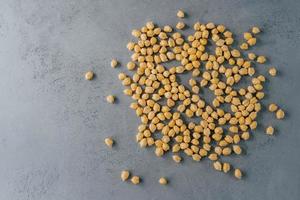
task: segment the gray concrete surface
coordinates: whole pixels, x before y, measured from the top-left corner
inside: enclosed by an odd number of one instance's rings
[[[133,200],[137,199],[156,200],[160,199],[175,200],[187,199],[194,200],[262,200],[300,199],[300,164],[299,153],[300,135],[299,131],[300,101],[300,66],[300,1],[296,0],[281,1],[277,0],[239,0],[235,1],[219,0],[162,1],[138,0],[50,0],[1,0],[0,13],[0,89],[1,93],[0,106],[0,200]],[[264,101],[265,106],[270,101],[278,102],[288,113],[285,121],[276,121],[270,113],[264,113],[261,118],[262,124],[275,124],[276,137],[268,137],[263,133],[262,126],[258,129],[253,140],[246,144],[247,155],[231,158],[233,164],[240,167],[247,173],[245,180],[237,181],[231,176],[215,172],[207,161],[197,163],[187,160],[180,166],[175,165],[169,156],[162,159],[156,158],[151,150],[140,150],[134,141],[138,120],[128,107],[130,99],[122,95],[122,88],[117,79],[117,75],[122,69],[112,70],[109,65],[111,58],[116,57],[123,63],[127,63],[129,54],[125,47],[130,37],[131,29],[136,28],[149,20],[163,24],[175,25],[177,21],[175,14],[180,7],[190,15],[185,21],[190,25],[197,20],[205,22],[212,21],[225,24],[238,35],[253,25],[262,26],[263,32],[259,37],[260,43],[254,50],[269,57],[271,62],[258,70],[266,74],[268,65],[276,65],[279,70],[279,76],[272,79],[268,86],[267,97]],[[119,180],[119,172],[125,168],[131,169],[133,173],[143,177],[143,183],[139,186],[123,183]],[[116,148],[110,151],[103,145],[103,138],[113,135],[117,143]],[[118,95],[118,102],[116,106],[106,104],[104,97],[109,94]],[[93,69],[98,76],[91,82],[85,81],[83,77],[85,71]],[[162,187],[156,183],[159,176],[170,177],[170,186]]]

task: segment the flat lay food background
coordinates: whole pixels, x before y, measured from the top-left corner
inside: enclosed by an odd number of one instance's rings
[[[1,0],[0,13],[0,67],[1,71],[0,86],[1,97],[0,102],[0,199],[7,200],[133,200],[137,199],[154,200],[162,199],[171,200],[190,199],[221,200],[280,200],[284,199],[295,200],[300,198],[300,135],[299,131],[300,101],[299,89],[300,85],[300,0],[280,0],[188,0],[88,0],[84,1],[72,0],[13,0],[9,1]],[[127,42],[132,39],[131,30],[140,27],[150,20],[160,25],[176,25],[178,19],[176,15],[178,9],[182,9],[189,15],[184,21],[191,27],[195,21],[223,24],[235,33],[237,39],[241,38],[241,34],[256,24],[263,32],[258,35],[258,44],[253,48],[254,52],[267,56],[270,62],[259,67],[258,71],[266,75],[268,67],[274,65],[278,70],[278,76],[268,79],[263,105],[273,102],[278,103],[286,112],[286,119],[278,121],[271,113],[263,110],[258,120],[260,125],[253,138],[242,147],[247,151],[245,156],[231,156],[229,160],[236,167],[240,167],[246,174],[243,180],[238,181],[233,176],[215,171],[207,159],[199,163],[186,158],[182,164],[176,165],[169,154],[161,158],[156,158],[152,148],[141,150],[135,142],[136,129],[139,120],[128,106],[131,100],[122,94],[123,88],[117,77],[118,72],[124,71],[130,55],[126,47]],[[141,176],[143,180],[140,185],[134,185],[120,181],[120,171],[127,168],[133,173]],[[112,136],[116,142],[115,148],[108,150],[103,141],[106,136]],[[272,138],[264,133],[264,127],[272,123],[277,131]],[[91,69],[97,74],[93,81],[84,81],[84,73]],[[115,57],[122,63],[122,67],[115,69],[110,68],[110,60]],[[113,105],[107,103],[105,97],[110,94],[117,95],[117,103]],[[170,181],[170,185],[160,186],[157,181],[160,176],[166,176]]]

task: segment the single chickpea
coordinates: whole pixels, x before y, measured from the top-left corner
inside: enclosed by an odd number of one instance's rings
[[[234,153],[240,155],[242,152],[242,150],[240,146],[238,145],[233,145],[233,149]]]
[[[257,62],[261,64],[265,63],[266,62],[266,58],[263,56],[258,56],[257,58]]]
[[[216,160],[213,164],[215,170],[220,171],[222,171],[222,166],[221,162],[217,161]]]
[[[247,43],[243,43],[240,45],[240,49],[245,50],[249,49],[248,48],[248,44]]]
[[[283,119],[285,116],[285,114],[283,110],[282,109],[278,109],[280,110],[277,110],[276,114],[276,118],[279,119]]]
[[[131,182],[135,185],[139,184],[140,182],[140,177],[138,176],[134,176],[131,178]]]
[[[244,39],[247,40],[251,39],[252,38],[252,34],[248,32],[245,32],[244,35]]]
[[[129,177],[130,176],[130,172],[127,170],[123,170],[121,173],[121,179],[122,181],[126,181]]]
[[[271,103],[268,108],[269,111],[271,112],[275,112],[278,108],[278,106],[276,104],[272,103]]]
[[[241,170],[237,168],[236,170],[235,168],[234,175],[237,179],[241,179],[242,178],[242,174]]]
[[[182,30],[185,26],[186,25],[182,22],[178,22],[176,25],[176,28],[180,30]]]
[[[135,66],[135,63],[131,61],[132,62],[128,62],[127,65],[128,70],[134,70]]]
[[[165,177],[161,177],[158,182],[160,183],[158,184],[165,185],[169,182],[168,181]]]
[[[106,98],[107,102],[113,104],[115,101],[115,97],[112,95],[108,95]]]
[[[185,14],[182,10],[178,10],[177,15],[177,17],[182,18],[186,17],[185,16]]]
[[[114,142],[111,138],[106,138],[104,141],[107,146],[111,148],[113,146]]]
[[[257,27],[253,27],[252,29],[252,33],[255,34],[257,34],[261,32],[259,28]]]
[[[266,134],[271,135],[275,134],[274,133],[274,128],[272,126],[268,126],[266,129]]]
[[[223,162],[223,172],[225,173],[229,172],[231,167],[230,164],[225,162],[224,164]]]
[[[118,65],[118,61],[116,59],[112,59],[111,63],[111,67],[114,68]]]
[[[173,160],[177,163],[180,163],[182,159],[179,155],[174,155],[172,156]]]
[[[251,39],[247,40],[247,42],[250,46],[254,46],[255,45],[257,40],[255,39],[257,38],[249,38]]]
[[[269,74],[272,76],[276,76],[277,72],[276,68],[274,67],[273,67],[269,69]]]
[[[94,73],[92,71],[88,71],[87,73],[86,71],[85,78],[87,80],[92,80],[94,76]]]

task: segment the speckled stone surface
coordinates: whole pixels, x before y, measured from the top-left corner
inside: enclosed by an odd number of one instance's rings
[[[133,200],[137,199],[154,200],[162,199],[171,200],[280,200],[284,199],[295,200],[300,199],[300,148],[299,118],[300,114],[300,79],[300,0],[280,0],[231,0],[175,0],[84,0],[50,0],[0,0],[0,89],[1,93],[0,106],[0,200]],[[167,24],[175,25],[177,21],[176,12],[180,7],[188,13],[188,18],[184,21],[189,25],[196,21],[222,23],[239,35],[255,24],[263,29],[263,33],[259,35],[259,43],[254,49],[256,53],[265,55],[271,60],[264,66],[260,67],[259,71],[266,74],[269,65],[278,66],[279,75],[267,83],[267,94],[264,105],[274,100],[288,112],[285,121],[276,121],[273,115],[266,112],[260,117],[261,125],[252,140],[243,146],[246,150],[246,155],[229,159],[234,166],[238,166],[247,173],[243,181],[236,181],[232,176],[214,171],[208,161],[197,163],[185,158],[183,165],[175,165],[168,154],[165,158],[157,158],[153,153],[153,149],[140,149],[134,141],[138,121],[133,111],[128,108],[131,99],[122,95],[123,88],[117,79],[117,75],[123,68],[111,69],[110,60],[115,57],[123,64],[129,60],[129,53],[125,47],[130,38],[131,29],[139,27],[150,19],[161,25]],[[129,169],[135,174],[143,178],[142,184],[137,186],[121,182],[119,176],[122,169]],[[108,151],[102,140],[111,134],[116,140],[116,147]],[[263,132],[263,127],[273,123],[277,132],[274,137],[268,137]],[[105,96],[109,94],[115,94],[119,98],[116,105],[106,104]],[[94,70],[97,77],[92,81],[84,81],[84,73],[88,70]],[[157,183],[159,176],[167,176],[171,183],[163,188]]]

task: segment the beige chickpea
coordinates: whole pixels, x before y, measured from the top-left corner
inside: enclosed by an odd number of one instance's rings
[[[198,154],[193,154],[192,157],[193,160],[196,161],[200,161],[201,160],[201,156]]]
[[[177,15],[177,17],[182,18],[186,17],[185,16],[185,14],[182,10],[178,10]]]
[[[237,168],[236,170],[235,168],[234,175],[237,179],[241,179],[242,178],[242,174],[241,170]]]
[[[258,56],[256,62],[257,60],[257,62],[262,64],[266,62],[266,58],[263,56]]]
[[[271,112],[275,112],[278,108],[278,106],[276,104],[272,103],[270,104],[269,105],[268,110]]]
[[[127,170],[123,170],[121,173],[121,179],[122,181],[126,181],[129,177],[130,176],[130,172]]]
[[[174,155],[172,156],[173,160],[177,163],[180,163],[182,159],[179,155]]]
[[[166,25],[166,27],[165,25],[163,29],[164,31],[165,32],[169,33],[173,31],[172,27],[168,25]]]
[[[184,22],[179,22],[176,24],[176,28],[180,30],[184,28],[185,26]]]
[[[285,114],[283,110],[282,109],[278,109],[280,110],[277,110],[276,114],[276,118],[279,119],[283,119],[285,116]]]
[[[107,146],[111,148],[113,146],[114,142],[111,138],[105,138],[105,140],[104,141]]]
[[[244,39],[247,40],[251,39],[252,38],[252,34],[248,32],[245,32],[244,35]]]
[[[252,27],[252,32],[253,34],[257,34],[261,32],[259,28],[257,27]]]
[[[229,172],[231,167],[229,163],[225,162],[224,164],[223,162],[223,172],[225,173]]]
[[[240,146],[238,145],[233,145],[233,149],[234,153],[240,155],[242,152],[242,150]]]
[[[159,147],[155,149],[155,152],[156,156],[160,157],[164,154],[164,150],[160,147]]]
[[[265,131],[267,135],[273,135],[274,133],[274,128],[272,126],[268,126]]]
[[[135,66],[135,63],[131,61],[127,63],[127,66],[128,70],[134,70]]]
[[[255,39],[257,38],[249,38],[251,39],[247,40],[247,42],[249,45],[250,46],[254,46],[255,45],[257,40]]]
[[[140,177],[138,176],[134,176],[131,178],[131,182],[135,185],[139,184],[140,182]]]
[[[270,72],[268,73],[272,76],[276,76],[277,72],[276,68],[275,67],[271,67],[268,72]]]
[[[118,65],[118,61],[116,59],[112,59],[111,63],[111,67],[114,68]]]
[[[115,97],[112,95],[108,95],[106,98],[107,102],[113,104],[115,101]]]
[[[222,171],[222,163],[219,161],[215,161],[213,164],[215,170],[220,171]]]
[[[158,184],[165,185],[169,182],[168,181],[165,177],[161,177],[158,182],[160,183]]]
[[[86,71],[85,78],[87,80],[92,80],[94,76],[94,73],[92,71],[88,71],[87,73]]]

